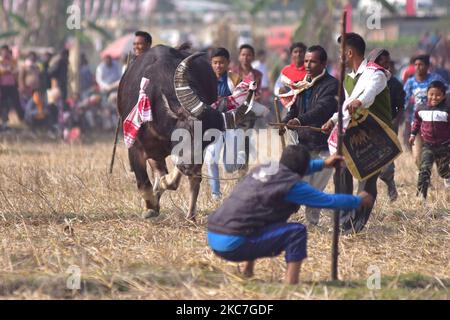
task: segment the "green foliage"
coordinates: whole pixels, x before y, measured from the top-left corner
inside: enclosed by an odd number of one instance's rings
[[[94,22],[92,21],[87,21],[87,28],[100,34],[104,39],[108,40],[112,40],[113,38],[112,36],[106,29],[99,26]]]
[[[303,9],[304,11],[299,23],[294,32],[293,41],[300,41],[306,38],[323,43],[327,42],[326,36],[328,36],[333,32],[332,28],[332,24],[326,23],[329,21],[324,21],[323,10],[324,8],[332,16],[333,12],[338,9],[340,5],[337,1],[328,0],[324,1],[306,0],[303,3]],[[396,8],[387,1],[385,0],[376,0],[391,13],[396,13]],[[318,26],[315,28],[311,28],[314,30],[314,34],[306,34],[311,23]]]
[[[263,293],[283,297],[291,293],[297,292],[301,294],[305,292],[305,288],[310,288],[310,293],[312,297],[320,298],[326,296],[332,296],[338,299],[398,299],[448,299],[448,290],[450,287],[450,279],[439,279],[415,273],[393,276],[384,276],[381,280],[381,288],[378,290],[373,290],[367,289],[367,280],[338,281],[303,282],[301,286],[294,286],[288,287],[279,284],[258,282],[253,280],[248,281],[243,284],[244,288],[255,293]]]
[[[11,20],[12,21],[21,28],[25,29],[29,28],[29,24],[28,23],[24,18],[19,15],[15,14],[11,12],[9,12],[8,15]]]
[[[317,10],[317,2],[313,0],[307,0],[305,5],[304,8],[304,12],[299,24],[295,30],[293,36],[293,41],[300,41],[300,40],[305,32],[305,30],[309,22],[310,17],[313,15],[312,13]]]
[[[77,31],[76,33],[76,37],[79,41],[81,45],[92,45],[92,39],[84,33],[83,32]]]
[[[413,36],[404,36],[400,37],[396,40],[380,41],[372,41],[368,42],[368,47],[382,47],[387,49],[392,48],[406,46],[416,46],[420,39],[420,35],[415,35]]]
[[[382,6],[383,7],[389,11],[389,12],[393,14],[397,13],[397,9],[387,1],[385,0],[378,0],[378,1]]]
[[[231,0],[233,6],[234,6],[241,11],[245,11],[249,12],[253,16],[262,11],[266,10],[269,6],[275,2],[274,0],[251,0],[253,1],[245,0]]]
[[[264,10],[275,1],[271,0],[258,0],[256,1],[255,1],[250,11],[251,16],[252,15],[255,15],[260,12]]]
[[[19,31],[11,30],[13,31],[3,32],[5,33],[0,33],[0,38],[1,40],[17,36],[21,33]]]

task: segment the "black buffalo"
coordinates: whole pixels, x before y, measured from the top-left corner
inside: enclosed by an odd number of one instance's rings
[[[202,132],[214,128],[222,131],[226,128],[233,128],[237,123],[245,120],[246,103],[238,108],[234,114],[228,113],[223,115],[209,106],[217,100],[217,80],[208,60],[203,53],[192,54],[186,50],[173,48],[159,45],[153,48],[137,58],[128,68],[121,80],[118,93],[118,111],[121,119],[125,119],[138,101],[141,80],[144,76],[151,81],[145,92],[152,103],[152,110],[153,122],[145,123],[140,129],[137,140],[128,152],[131,168],[135,174],[138,188],[146,203],[147,211],[143,217],[154,217],[159,215],[160,207],[160,197],[165,190],[176,190],[179,184],[183,174],[188,176],[190,187],[190,201],[188,219],[195,219],[196,203],[199,191],[201,179],[201,164],[177,164],[174,170],[169,174],[166,164],[166,157],[170,155],[172,148],[175,143],[171,141],[171,135],[176,128],[184,128],[192,132],[194,121],[202,121]],[[154,178],[153,185],[150,180],[146,168],[147,161],[149,162]],[[206,147],[208,143],[202,143],[202,148]],[[247,101],[251,100],[251,92]]]

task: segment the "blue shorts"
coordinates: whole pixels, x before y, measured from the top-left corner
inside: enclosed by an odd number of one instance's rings
[[[279,223],[264,228],[253,235],[247,237],[244,243],[232,251],[222,252],[214,251],[215,254],[224,259],[229,261],[238,262],[255,260],[259,258],[277,256],[285,250],[285,258],[286,262],[297,262],[301,261],[307,257],[307,233],[306,228],[303,224],[297,223]]]

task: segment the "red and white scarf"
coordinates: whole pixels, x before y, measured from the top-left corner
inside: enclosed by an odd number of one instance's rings
[[[132,147],[137,137],[139,130],[143,123],[152,121],[151,105],[150,101],[145,92],[145,90],[149,83],[149,79],[143,77],[141,80],[139,97],[138,101],[136,105],[129,114],[123,123],[124,141],[128,149]]]
[[[228,111],[236,109],[245,102],[248,94],[249,90],[256,90],[257,88],[256,82],[252,81],[248,81],[244,80],[235,87],[231,96],[221,98],[212,105],[212,108],[216,109],[221,103],[225,103],[226,107],[224,111]],[[253,103],[253,98],[252,101]]]
[[[280,100],[283,106],[288,109],[294,104],[296,100],[298,95],[304,91],[310,88],[314,85],[316,81],[323,77],[327,69],[324,69],[322,73],[313,79],[312,79],[310,83],[307,79],[308,75],[305,75],[304,79],[297,82],[294,82],[289,78],[283,74],[281,76],[281,81],[284,86],[291,88],[289,92],[282,94],[278,94],[277,96]]]

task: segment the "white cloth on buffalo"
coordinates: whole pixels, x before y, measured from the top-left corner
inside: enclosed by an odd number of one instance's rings
[[[138,101],[136,105],[129,114],[123,123],[124,139],[127,148],[131,148],[136,140],[139,130],[143,123],[152,121],[151,105],[150,101],[145,92],[145,90],[149,83],[149,79],[143,77],[141,80],[139,97]]]

